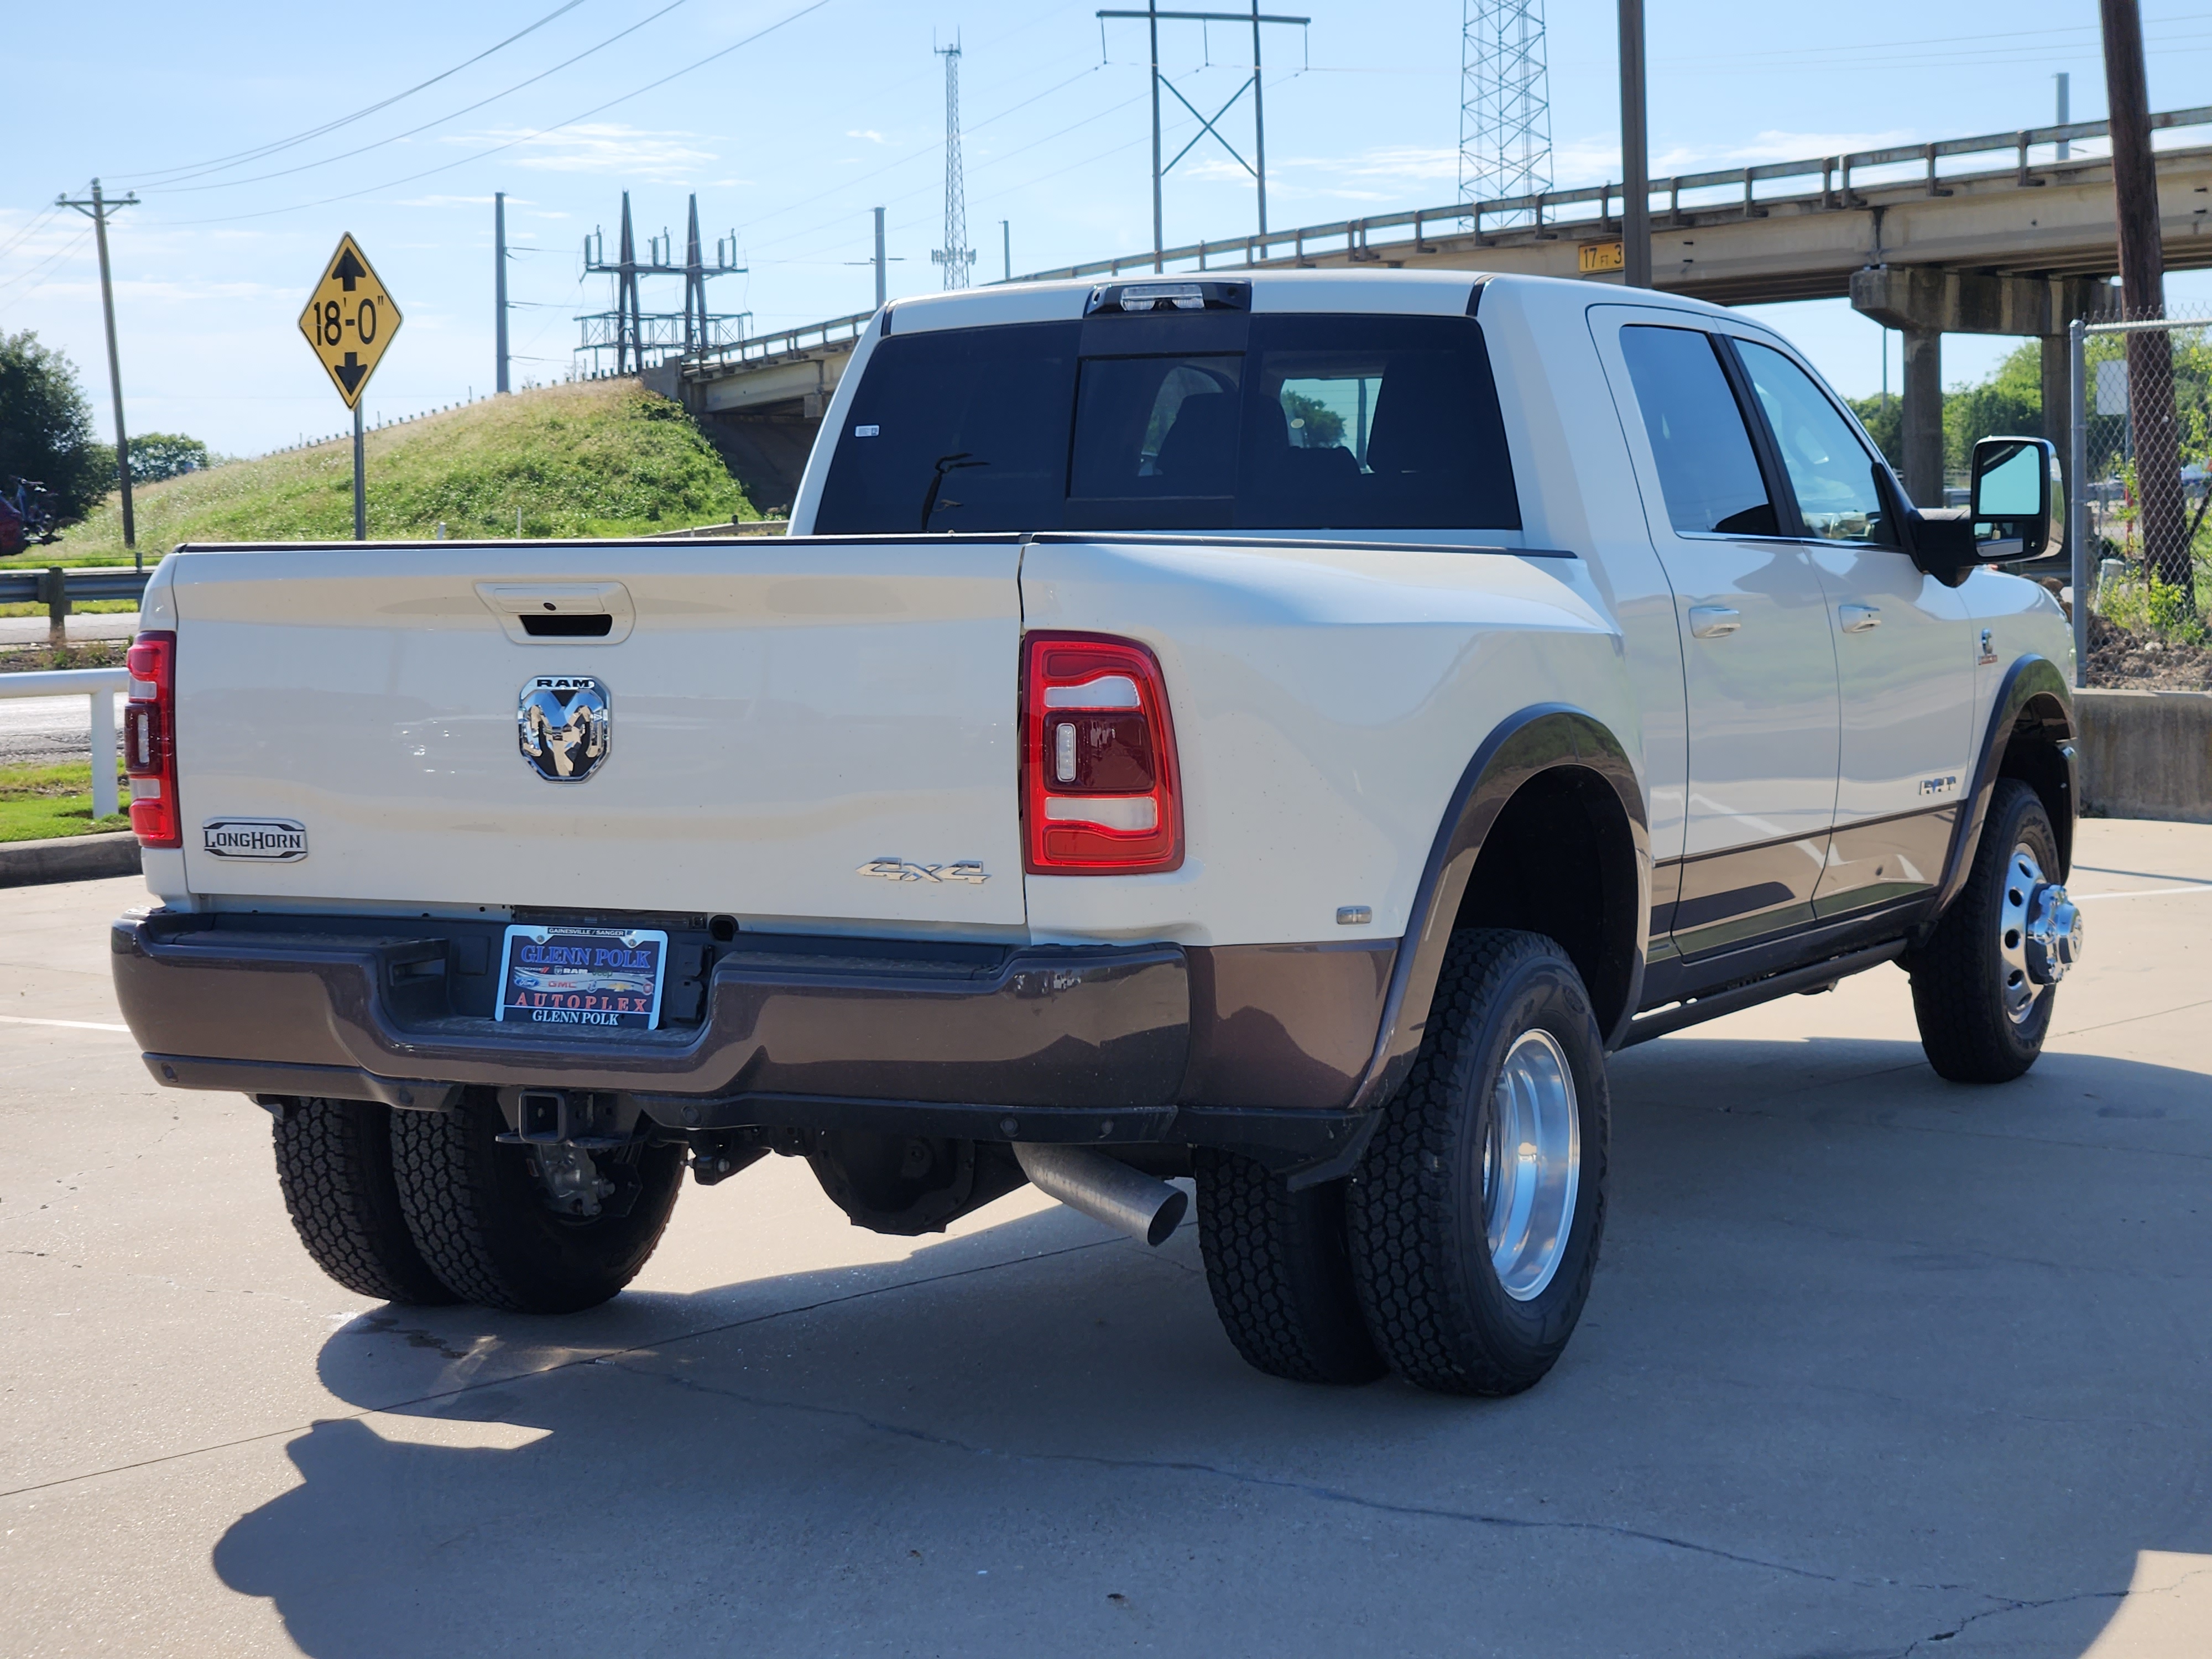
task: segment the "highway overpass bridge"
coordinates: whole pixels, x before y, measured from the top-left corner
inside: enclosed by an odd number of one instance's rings
[[[2065,453],[2066,328],[2073,318],[2111,301],[2100,289],[2118,269],[2110,156],[2060,153],[2106,138],[2106,123],[2090,122],[1691,174],[1652,181],[1654,286],[1729,306],[1840,296],[1905,336],[1904,462],[1908,489],[1923,503],[1941,503],[1941,336],[1960,331],[2037,337],[2042,339],[2046,431]],[[1145,252],[1027,275],[1023,282],[1149,273],[1359,266],[1481,270],[1618,283],[1622,188],[1611,184],[1475,204],[1458,203]],[[789,501],[827,400],[872,313],[863,313],[726,346],[659,371],[660,384],[702,416],[763,507]],[[2212,106],[2154,115],[2166,268],[2212,269]]]

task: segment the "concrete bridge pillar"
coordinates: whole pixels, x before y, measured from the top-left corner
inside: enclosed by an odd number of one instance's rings
[[[2070,367],[2066,330],[2073,320],[2092,310],[2102,284],[2090,279],[1990,276],[1929,266],[1872,266],[1853,273],[1850,295],[1853,307],[1905,337],[1901,461],[1906,490],[1917,506],[1942,506],[1943,458],[1940,337],[1948,331],[2033,336],[2040,339],[2043,431],[2067,456]]]
[[[2040,336],[2040,375],[2043,422],[2042,435],[2055,443],[2063,465],[2070,465],[2071,417],[2071,369],[2069,335],[2061,332]]]
[[[1901,415],[1901,466],[1906,492],[1915,504],[1926,508],[1943,507],[1944,435],[1942,416],[1941,329],[1923,327],[1903,330],[1903,379]]]

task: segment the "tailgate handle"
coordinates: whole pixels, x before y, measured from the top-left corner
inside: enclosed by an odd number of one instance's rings
[[[635,619],[635,609],[626,587],[619,582],[476,583],[474,591],[497,618],[509,638],[517,641],[597,640],[612,643],[628,636]]]
[[[603,638],[611,632],[614,618],[606,613],[589,614],[535,613],[525,611],[519,617],[525,633],[532,637]]]

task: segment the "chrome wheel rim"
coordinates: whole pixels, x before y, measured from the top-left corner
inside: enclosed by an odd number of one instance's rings
[[[2037,893],[2045,880],[2034,851],[2024,843],[2015,846],[2006,868],[2004,887],[2000,896],[1998,937],[2003,1006],[2008,1019],[2016,1025],[2026,1023],[2044,988],[2030,972],[2027,935],[2031,909]]]
[[[1499,1069],[1483,1152],[1482,1178],[1483,1215],[1493,1268],[1506,1295],[1519,1302],[1534,1299],[1550,1285],[1562,1261],[1572,1224],[1578,1191],[1580,1152],[1578,1103],[1571,1071],[1561,1045],[1547,1030],[1529,1030],[1515,1040]]]

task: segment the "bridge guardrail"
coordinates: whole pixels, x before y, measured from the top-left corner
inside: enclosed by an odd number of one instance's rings
[[[1924,168],[1924,187],[1934,195],[1958,179],[2013,173],[2023,185],[2067,170],[2109,164],[2109,156],[2089,155],[2032,164],[2032,149],[2106,137],[2109,124],[2095,120],[1651,179],[1650,196],[1667,198],[1666,206],[1652,208],[1654,225],[1664,224],[1666,215],[1737,204],[1733,197],[1728,201],[1685,202],[1685,194],[1741,190],[1741,207],[1753,217],[1776,203],[1817,200],[1828,206],[1853,206],[1856,188],[1894,188],[1919,180],[1856,177],[1870,171],[1916,164]],[[1472,204],[1464,202],[1180,246],[1160,252],[1162,266],[1195,260],[1198,270],[1211,270],[1223,258],[1249,265],[1275,258],[1327,252],[1380,260],[1389,250],[1419,251],[1425,233],[1464,222],[1477,237],[1486,234],[1484,222],[1533,216],[1532,222],[1493,224],[1489,233],[1560,229],[1620,233],[1613,203],[1623,195],[1621,184],[1613,183]],[[1015,280],[1030,282],[1119,274],[1153,264],[1150,251],[1036,273]],[[1940,172],[1938,161],[1959,156],[2013,154],[2014,166],[1977,174]],[[2212,105],[2154,114],[2149,122],[2155,131],[2212,125]],[[1820,188],[1791,196],[1760,196],[1756,185],[1785,179],[1819,179]],[[1401,230],[1410,234],[1376,244],[1373,233]]]
[[[1740,204],[1747,216],[1760,216],[1773,204],[1817,200],[1827,206],[1854,207],[1856,190],[1923,183],[1932,195],[1958,179],[2013,173],[2023,185],[2070,170],[2107,164],[2106,155],[2079,155],[2035,162],[2033,149],[2108,137],[2108,124],[2101,119],[1672,176],[1650,180],[1650,195],[1666,201],[1653,210],[1654,224],[1665,224],[1665,216]],[[1614,204],[1624,192],[1618,182],[1471,204],[1463,202],[1171,247],[1157,256],[1161,267],[1188,265],[1207,270],[1320,252],[1346,253],[1356,262],[1382,259],[1395,252],[1423,252],[1425,235],[1464,223],[1478,239],[1490,219],[1489,233],[1559,230],[1620,234]],[[750,338],[683,360],[685,370],[706,373],[856,341],[874,314],[866,312]],[[1156,256],[1148,252],[1026,274],[1017,283],[1118,275],[1153,266]],[[2212,125],[2212,105],[2153,114],[2154,131]],[[1963,156],[2012,155],[2012,166],[1974,174],[1941,171],[1939,163]],[[1796,194],[1760,194],[1757,186],[1784,179],[1815,179],[1820,187]],[[1923,179],[1866,179],[1864,174],[1911,166],[1923,168]],[[1686,201],[1684,198],[1729,191],[1726,200]]]

